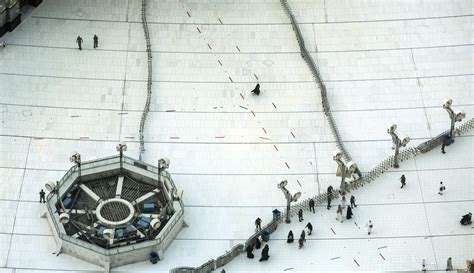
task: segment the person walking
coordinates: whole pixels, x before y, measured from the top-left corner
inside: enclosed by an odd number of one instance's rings
[[[447,261],[446,271],[450,271],[453,270],[452,259],[450,256]]]
[[[78,36],[76,40],[76,42],[78,45],[78,49],[81,50],[82,50],[82,46],[83,38],[82,40],[81,36]]]
[[[258,217],[255,221],[256,230],[259,231],[261,230],[261,224],[262,220]]]
[[[352,210],[351,206],[348,206],[347,209],[346,217],[347,219],[351,219],[353,214],[352,211]]]
[[[470,212],[467,214],[462,216],[462,220],[461,218],[460,222],[463,226],[464,225],[468,225],[472,224],[472,213]]]
[[[310,199],[309,202],[309,210],[314,212],[312,213],[315,213],[315,203],[313,199]]]
[[[355,196],[353,195],[351,195],[350,202],[351,206],[350,204],[351,208],[357,207],[357,205],[355,203]]]
[[[261,247],[261,242],[258,236],[257,238],[256,236],[255,241],[255,249],[260,249]]]
[[[93,37],[93,46],[94,48],[98,48],[98,37],[95,33]]]
[[[253,93],[258,96],[260,93],[260,86],[258,83],[255,88],[250,92]]]
[[[343,210],[341,205],[338,205],[337,214],[337,218],[335,219],[341,222],[341,223],[343,222],[343,218],[342,213]]]
[[[446,189],[445,186],[444,187],[442,180],[440,183],[439,190],[438,194],[441,195],[443,195],[443,193],[445,190]]]
[[[299,222],[302,222],[304,220],[303,217],[303,211],[301,208],[298,212]]]
[[[368,233],[369,236],[372,232],[373,226],[373,225],[370,219],[366,225]]]
[[[299,249],[301,249],[304,245],[305,240],[306,242],[305,235],[305,231],[303,230],[298,241],[299,243]]]
[[[449,135],[445,135],[442,140],[441,151],[442,155],[443,154],[447,153],[445,151],[445,147],[450,145],[453,142],[450,136]]]
[[[40,201],[38,202],[42,203],[46,203],[45,198],[45,193],[42,188],[39,193],[40,199]]]
[[[330,186],[327,189],[327,209],[329,210],[331,207],[331,203],[333,188],[334,187]]]
[[[402,174],[402,177],[401,175],[400,180],[402,185],[401,188],[403,188],[406,184],[406,179],[404,174]]]
[[[6,43],[4,39],[0,44],[1,46],[5,48],[6,47]]]
[[[422,271],[425,272],[426,270],[426,262],[424,258],[422,261]]]
[[[253,246],[249,244],[246,249],[247,257],[247,258],[252,259],[254,258],[253,250]]]
[[[299,249],[301,249],[304,245],[305,239],[301,237],[300,237],[298,241],[299,245]]]
[[[346,196],[342,196],[341,203],[341,205],[343,209],[344,211],[347,205],[347,201],[345,197]]]
[[[268,260],[270,256],[269,255],[269,248],[268,244],[266,244],[262,251],[262,255],[259,261],[259,262]]]
[[[313,230],[313,227],[311,223],[309,221],[308,224],[305,226],[308,230],[308,235],[311,235]]]
[[[292,230],[290,230],[287,237],[287,243],[293,243],[294,239],[294,236]]]

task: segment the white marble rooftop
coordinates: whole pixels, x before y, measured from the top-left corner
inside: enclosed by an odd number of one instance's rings
[[[322,109],[320,92],[299,52],[299,47],[289,19],[277,0],[201,0],[167,1],[149,0],[148,18],[153,54],[153,96],[146,126],[144,162],[155,164],[163,155],[171,159],[170,172],[179,188],[184,190],[185,219],[189,224],[167,250],[164,259],[155,265],[145,262],[115,268],[111,272],[167,272],[176,266],[197,266],[243,242],[254,232],[254,218],[261,217],[266,224],[272,217],[271,210],[285,206],[284,196],[276,186],[282,179],[288,179],[290,191],[301,191],[303,199],[325,191],[329,185],[339,185],[339,178],[335,176],[336,164],[331,158],[337,147]],[[72,273],[101,272],[102,268],[67,255],[54,256],[55,242],[45,219],[39,217],[43,209],[38,193],[47,181],[60,179],[71,165],[69,157],[73,151],[79,151],[84,161],[116,154],[115,147],[120,140],[128,143],[127,156],[138,158],[140,117],[146,99],[147,57],[141,21],[141,0],[44,0],[40,6],[26,15],[17,29],[3,37],[7,44],[0,52],[0,273]],[[415,146],[449,128],[449,117],[441,105],[446,98],[452,98],[455,111],[465,110],[467,118],[474,117],[473,64],[473,6],[470,0],[358,1],[288,0],[304,36],[306,45],[318,65],[328,91],[329,101],[345,145],[363,172],[369,170],[392,153],[387,127],[395,121],[399,133],[412,137],[409,145]],[[465,268],[465,259],[474,257],[474,228],[459,225],[460,216],[474,210],[474,134],[472,130],[447,148],[444,156],[438,149],[402,163],[400,169],[389,171],[369,185],[354,192],[358,204],[352,220],[337,223],[335,210],[319,207],[300,224],[295,218],[290,225],[281,224],[269,241],[271,260],[263,263],[240,256],[224,267],[229,272],[406,271],[421,270],[421,260],[426,258],[428,270],[445,271],[447,257],[452,257],[454,268]],[[302,250],[285,242],[289,229],[298,235],[309,220],[316,229]],[[369,237],[363,228],[370,218],[375,224],[374,233]],[[443,197],[437,194],[439,181],[445,182],[447,190]],[[84,38],[83,51],[78,51],[75,41],[78,34]],[[262,93],[258,98],[249,93],[260,82]],[[407,176],[407,189],[400,189],[400,174]],[[92,36],[99,35],[99,49],[92,49]]]

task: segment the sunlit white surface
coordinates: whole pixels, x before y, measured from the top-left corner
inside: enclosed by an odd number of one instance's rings
[[[301,191],[303,200],[339,183],[332,155],[336,147],[320,103],[320,94],[308,68],[301,58],[295,35],[279,1],[201,1],[167,2],[149,1],[148,18],[153,50],[153,97],[146,129],[145,161],[154,165],[163,155],[171,159],[170,171],[178,187],[184,190],[185,217],[189,225],[169,247],[163,260],[155,265],[145,262],[115,268],[113,272],[166,272],[175,266],[196,266],[223,253],[252,235],[256,216],[268,223],[274,208],[282,209],[286,202],[276,184],[288,178],[290,191]],[[8,46],[0,50],[0,273],[101,271],[100,268],[67,255],[54,256],[55,243],[45,219],[39,218],[43,205],[38,202],[38,193],[47,181],[59,179],[71,165],[68,159],[72,151],[80,151],[83,161],[113,155],[118,141],[128,142],[127,156],[138,157],[138,132],[141,112],[146,98],[146,57],[142,26],[140,25],[141,1],[82,1],[46,0],[13,31],[5,36]],[[302,30],[306,44],[319,66],[328,91],[329,100],[342,137],[355,162],[365,172],[393,152],[386,128],[393,122],[398,124],[398,132],[412,137],[411,145],[416,145],[448,128],[448,115],[441,106],[444,99],[452,97],[454,110],[464,110],[469,119],[474,115],[474,96],[472,90],[472,3],[468,1],[289,1]],[[447,257],[452,257],[455,268],[464,267],[464,259],[474,257],[474,229],[458,225],[461,215],[473,210],[474,138],[471,132],[447,148],[444,156],[437,150],[402,163],[400,169],[386,173],[370,185],[355,192],[359,206],[354,211],[354,218],[341,224],[335,220],[335,211],[318,206],[316,214],[306,214],[304,223],[282,224],[270,239],[270,261],[263,263],[240,256],[225,267],[228,272],[293,272],[375,270],[420,270],[422,259],[426,259],[429,270],[444,270]],[[285,241],[288,230],[292,229],[296,237],[309,220],[315,231],[301,250]],[[262,94],[257,98],[249,93],[258,81],[261,85]],[[369,218],[374,224],[373,234],[368,237],[364,227]],[[78,34],[84,38],[84,51],[77,50],[75,41]],[[407,188],[401,190],[398,179],[403,172],[407,178]],[[442,197],[436,193],[441,179],[448,189]],[[92,50],[93,34],[99,35],[99,49]]]

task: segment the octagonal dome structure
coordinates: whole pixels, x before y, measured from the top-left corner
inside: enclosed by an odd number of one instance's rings
[[[52,190],[47,199],[47,208],[46,215],[58,246],[57,254],[63,252],[103,267],[106,273],[113,267],[147,260],[151,252],[157,253],[159,259],[163,258],[163,253],[185,224],[183,217],[182,191],[178,191],[170,175],[166,170],[169,165],[169,160],[165,158],[159,161],[159,168],[125,156],[116,156],[82,163],[78,161],[57,183],[49,182],[47,188]]]

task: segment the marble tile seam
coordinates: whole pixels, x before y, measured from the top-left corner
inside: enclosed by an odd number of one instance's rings
[[[123,119],[125,95],[127,86],[127,81],[126,83],[127,77],[127,70],[125,70],[124,75],[124,81],[123,81],[121,98],[120,121],[118,137],[121,141],[122,137]],[[131,33],[131,29],[129,25],[128,31],[127,44],[127,49],[130,45],[130,43],[131,39],[130,37]],[[127,50],[126,54],[125,63],[125,67],[128,67],[129,56],[129,52]],[[127,11],[127,19],[128,17],[128,9]],[[128,6],[128,2],[127,0],[127,4]]]
[[[416,79],[435,78],[444,78],[455,77],[470,76],[474,75],[474,73],[463,73],[465,74],[439,75],[418,76],[408,77],[399,77],[381,78],[377,78],[357,79],[341,79],[327,80],[323,80],[323,82],[351,82],[372,81],[377,81],[398,80]]]
[[[417,235],[395,236],[387,236],[353,237],[343,237],[331,238],[327,237],[315,238],[307,238],[306,240],[318,241],[345,240],[352,240],[385,239],[396,239],[419,238],[424,238],[426,239],[431,238],[454,237],[467,237],[474,236],[474,233],[460,233],[456,234],[445,234],[423,235]],[[174,240],[187,241],[220,241],[237,240],[241,240],[245,241],[249,238],[180,238],[178,237]],[[39,234],[12,233],[4,233],[0,232],[0,235],[23,236],[46,237],[53,237],[53,235]],[[288,238],[272,238],[273,241],[277,241],[282,240],[286,241]]]
[[[460,47],[473,46],[474,44],[470,43],[466,44],[459,44],[447,45],[427,46],[411,47],[391,48],[369,49],[365,49],[343,50],[324,50],[312,51],[308,51],[308,53],[312,54],[317,53],[321,54],[322,53],[334,53],[355,52],[367,52],[382,51],[386,51],[407,50],[428,49],[445,48],[456,47]]]
[[[62,76],[46,75],[18,73],[0,72],[0,75],[16,76],[31,77],[46,78],[63,79],[86,80],[104,81],[123,82],[125,79],[101,78],[84,77]],[[217,84],[233,84],[228,81],[196,81],[190,80],[192,81],[172,80],[154,80],[153,83],[163,82],[164,83],[194,83]],[[315,81],[309,80],[296,80],[294,81],[259,81],[259,83],[283,83],[281,84],[288,83],[312,83]],[[140,82],[147,83],[147,80],[131,79],[126,79],[126,82]],[[256,81],[235,81],[232,83],[249,83],[254,84]],[[417,78],[423,78],[422,76]]]
[[[319,175],[334,175],[334,172],[324,172],[290,173],[181,173],[175,172],[177,173],[169,173],[177,176],[280,176],[284,175],[291,176],[297,176],[312,175],[310,176]],[[385,173],[398,173],[421,172],[449,171],[458,170],[465,170],[474,169],[474,166],[470,166],[468,167],[458,167],[444,168],[410,169],[398,170],[394,169],[385,171]],[[35,168],[27,167],[25,168],[21,167],[1,166],[0,165],[0,169],[10,169],[19,170],[36,171],[67,172],[69,169],[57,169]]]
[[[420,191],[421,200],[423,205],[423,210],[426,221],[426,226],[428,227],[428,231],[430,235],[433,235],[432,230],[429,219],[428,218],[428,211],[425,203],[425,199],[423,191],[423,188],[420,181],[420,174],[417,172],[416,174]],[[430,237],[430,241],[432,248],[432,252],[435,258],[435,262],[438,267],[438,262],[436,256],[436,252],[434,244],[432,239]],[[413,160],[416,169],[417,167],[418,169],[417,163],[417,159],[415,156]]]
[[[220,142],[212,141],[160,141],[148,140],[144,143],[159,144],[179,144],[202,145],[266,145],[277,144],[281,145],[318,144],[328,144],[335,143],[335,141],[291,141],[286,142],[280,141],[272,141],[269,139],[263,139],[266,141],[257,142],[253,141],[243,142],[226,142],[218,141]],[[55,137],[38,136],[20,135],[4,134],[0,134],[0,137],[21,138],[26,138],[36,140],[53,140],[76,141],[99,142],[110,142],[115,143],[121,140],[115,139],[94,139],[84,136],[77,138]],[[354,140],[342,140],[342,142],[347,143],[358,143],[381,142],[391,142],[391,139],[358,139]],[[410,140],[427,140],[432,139],[429,137],[411,137]],[[474,135],[467,134],[460,136],[455,137],[457,138],[470,138],[474,137]],[[139,143],[139,140],[132,140],[130,139],[126,141],[129,143]]]
[[[45,105],[20,104],[10,103],[6,103],[0,102],[0,105],[8,106],[37,108],[54,109],[77,110],[93,111],[116,112],[122,113],[133,112],[142,112],[142,109],[124,109],[98,108],[76,107]],[[430,105],[432,106],[414,107],[403,107],[381,108],[353,109],[335,109],[331,108],[331,112],[335,113],[340,112],[359,112],[382,111],[414,110],[419,109],[442,109],[442,106],[436,105]],[[150,110],[149,113],[165,113],[188,114],[248,114],[248,111],[186,111],[176,110],[172,111],[168,110]],[[282,114],[315,113],[323,113],[323,110],[313,110],[291,111],[263,111],[253,110],[254,113],[265,114]],[[456,107],[467,107],[474,106],[474,104],[468,104],[457,104]]]
[[[276,144],[283,145],[287,144],[291,145],[306,144],[326,144],[335,143],[335,141],[290,141],[286,142],[280,141],[272,141],[266,137],[265,139],[266,141],[257,142],[253,141],[243,142],[238,142],[228,141],[230,142],[216,141],[160,141],[148,140],[144,143],[161,144],[182,144],[201,145],[205,144],[212,145],[216,144],[219,145],[257,145],[262,144],[267,145]],[[35,140],[53,140],[76,141],[99,142],[119,142],[119,139],[94,139],[84,136],[78,138],[56,137],[37,136],[21,135],[4,134],[0,134],[0,137],[23,138],[31,138]],[[355,140],[343,140],[344,143],[356,143],[379,142],[390,142],[392,139],[357,139]],[[432,139],[429,137],[412,137],[411,140],[427,140]],[[466,135],[455,137],[458,138],[467,138],[474,137],[474,135]],[[129,140],[126,142],[133,143],[139,143],[139,140]],[[259,135],[255,135],[256,138]]]
[[[291,23],[275,22],[264,22],[246,23],[242,22],[236,23],[222,23],[218,21],[216,23],[208,22],[165,22],[151,21],[147,20],[147,25],[194,25],[219,26],[223,26],[230,25],[234,26],[261,25],[291,25]],[[31,18],[51,20],[60,20],[75,21],[96,22],[113,23],[136,24],[142,24],[142,22],[138,20],[137,21],[129,20],[126,21],[122,20],[114,20],[92,19],[71,18],[65,17],[41,16],[33,15],[29,17]],[[456,17],[464,17],[462,16],[453,16]]]
[[[437,16],[427,17],[399,18],[388,19],[370,20],[337,21],[330,21],[326,22],[320,21],[306,21],[298,23],[299,25],[312,24],[339,24],[362,23],[384,22],[401,21],[426,20],[431,20],[451,18],[472,17],[474,14],[460,14],[458,15]],[[167,22],[147,21],[148,24],[173,25],[217,25],[215,26],[224,25],[290,25],[290,22],[286,23],[277,22],[267,23],[262,22],[254,23],[223,23],[217,22],[213,23],[205,22],[200,23],[192,22]],[[112,20],[90,19],[71,18],[63,17],[57,17],[43,16],[33,15],[29,18],[60,20],[82,21],[93,22],[122,23],[126,23],[141,24],[141,21],[128,21]]]
[[[381,236],[359,237],[344,237],[332,238],[328,237],[322,238],[312,238],[310,239],[306,238],[306,240],[317,241],[321,241],[344,240],[362,240],[375,239],[373,240],[380,239],[397,239],[420,238],[432,238],[455,237],[467,237],[474,236],[474,233],[463,233],[461,234],[447,234],[425,235],[418,235],[396,236],[387,236],[385,237]],[[189,238],[179,238],[179,237],[174,240],[189,241],[218,241],[239,240],[245,241],[249,238]],[[272,238],[272,240],[277,241],[287,241],[286,235],[285,238]]]
[[[18,192],[18,199],[21,199],[21,195],[25,179],[26,169],[28,162],[32,140],[30,137],[28,144],[27,152],[25,162],[24,168],[19,189]],[[14,240],[10,240],[9,246],[7,251],[5,264],[8,264],[10,253],[12,246],[12,241]],[[15,208],[15,214],[12,226],[15,227],[16,222],[18,214],[19,207],[19,203],[17,203],[17,205]]]
[[[103,270],[101,271],[88,270],[78,269],[60,269],[44,268],[46,269],[36,267],[32,268],[24,267],[14,267],[7,266],[3,267],[0,267],[0,269],[10,269],[14,270],[11,272],[14,273],[18,271],[16,270],[38,271],[55,272],[61,272],[61,273],[66,272],[70,272],[77,273],[75,272],[90,273],[103,273]]]
[[[411,202],[400,202],[378,203],[362,203],[358,202],[356,207],[367,207],[390,206],[411,205],[432,204],[455,203],[459,203],[474,202],[474,199],[463,199],[461,200],[447,200],[433,201]],[[281,204],[276,204],[274,205],[184,205],[184,207],[193,208],[266,208],[285,207]],[[5,202],[31,203],[38,203],[38,201],[30,200],[22,200],[8,199],[0,198],[0,202],[4,201]],[[315,205],[315,207],[327,208],[326,204],[322,204],[320,205]]]
[[[29,236],[46,237],[51,237],[54,235],[45,234],[29,233],[24,233],[8,232],[0,232],[0,235],[10,235],[15,236],[13,235],[22,236]]]
[[[440,78],[462,77],[467,76],[473,76],[474,73],[464,73],[462,74],[453,74],[420,76],[404,77],[375,78],[355,79],[342,79],[324,80],[323,83],[332,82],[356,82],[379,81],[388,81],[417,79]],[[16,73],[0,72],[0,75],[20,76],[31,77],[47,78],[68,79],[87,80],[108,81],[123,82],[123,79],[102,78],[82,77],[64,76],[42,75]],[[235,81],[231,82],[227,81],[200,81],[190,80],[186,81],[180,80],[154,80],[153,83],[159,82],[168,83],[205,83],[210,84],[214,83],[219,84],[247,83],[255,84],[255,81]],[[259,83],[312,83],[315,81],[309,80],[296,80],[292,81],[259,81]],[[127,79],[126,82],[142,82],[146,83],[148,80],[131,79]]]
[[[292,55],[301,54],[300,51],[253,51],[244,52],[240,51],[236,52],[230,51],[217,51],[213,50],[212,52],[206,51],[182,51],[160,50],[151,50],[152,53],[157,54],[182,54],[205,55],[263,55],[286,54]],[[465,44],[454,44],[446,45],[426,46],[412,47],[390,48],[359,49],[343,50],[328,50],[308,51],[308,53],[313,54],[339,53],[362,52],[391,51],[411,50],[426,49],[447,48],[464,47],[473,46],[474,44],[470,43]],[[77,47],[71,47],[51,46],[28,44],[12,43],[8,46],[43,48],[72,50],[77,51]],[[115,49],[102,49],[104,48],[95,49],[83,48],[83,51],[123,52],[146,53],[146,50]]]
[[[342,24],[363,23],[385,22],[406,21],[428,20],[444,19],[451,18],[455,18],[470,17],[474,16],[474,14],[460,14],[458,15],[436,16],[427,17],[423,17],[401,18],[385,19],[363,20],[341,21],[315,22],[298,22],[298,25],[313,24]]]

